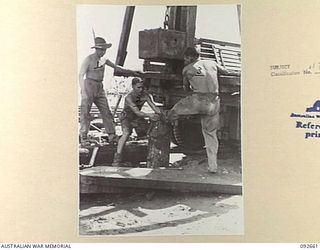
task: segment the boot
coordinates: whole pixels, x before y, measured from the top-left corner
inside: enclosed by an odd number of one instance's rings
[[[112,165],[114,167],[119,167],[121,162],[121,155],[116,152],[114,156],[113,162]]]

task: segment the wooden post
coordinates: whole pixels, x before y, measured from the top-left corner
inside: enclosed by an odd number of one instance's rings
[[[194,42],[196,26],[197,6],[171,6],[170,9],[168,28],[174,30],[183,31],[187,33],[187,36],[186,47],[193,46],[194,46]]]
[[[171,138],[171,126],[162,119],[155,122],[151,122],[151,126],[149,132],[148,150],[147,161],[147,168],[153,168],[168,167],[169,165],[170,144]]]
[[[127,52],[127,47],[129,39],[132,24],[135,7],[133,6],[127,6],[126,9],[124,18],[123,23],[122,30],[120,38],[116,60],[116,64],[122,66],[123,66],[126,58]],[[115,76],[119,75],[123,75],[118,72],[118,70],[114,70],[114,74]]]
[[[193,47],[195,44],[195,40],[194,42],[195,36],[196,24],[197,6],[184,6],[183,8],[182,6],[181,25],[181,29],[182,31],[186,31],[187,35],[187,39],[186,44],[187,47]]]

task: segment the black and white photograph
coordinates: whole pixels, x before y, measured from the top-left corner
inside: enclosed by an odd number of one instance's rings
[[[77,5],[76,19],[77,25],[77,48],[78,84],[78,105],[79,173],[79,236],[144,236],[197,235],[244,235],[244,217],[242,165],[241,122],[241,70],[241,6],[234,4],[207,5],[185,5],[181,6],[149,5],[128,6],[122,5]]]

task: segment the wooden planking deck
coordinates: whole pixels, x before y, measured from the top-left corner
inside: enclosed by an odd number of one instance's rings
[[[147,142],[146,140],[144,141],[131,141],[127,142],[123,152],[123,160],[125,161],[138,162],[142,162],[146,161],[147,155]],[[99,147],[99,148],[96,159],[95,160],[95,165],[104,165],[111,164],[113,161],[114,154],[116,151],[116,146],[114,146],[109,144],[105,144],[105,145]],[[88,153],[86,154],[80,154],[79,159],[80,164],[88,164],[92,155],[93,147],[88,147]]]
[[[103,192],[104,190],[108,190],[108,187],[127,187],[132,188],[155,189],[189,192],[208,192],[228,194],[242,194],[241,174],[233,173],[224,174],[222,173],[212,174],[196,169],[169,169],[134,168],[123,168],[125,167],[116,168],[108,166],[100,166],[80,171],[80,193],[86,193]]]

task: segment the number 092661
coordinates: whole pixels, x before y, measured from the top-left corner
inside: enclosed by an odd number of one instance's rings
[[[318,248],[318,244],[300,244],[300,248],[305,249],[314,249]]]

